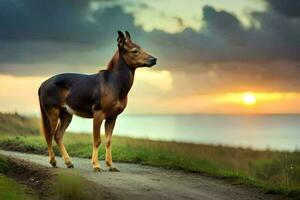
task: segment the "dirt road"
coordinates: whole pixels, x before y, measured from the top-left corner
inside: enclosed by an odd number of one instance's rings
[[[180,199],[222,200],[255,200],[259,199],[268,200],[286,199],[281,196],[261,193],[256,189],[240,185],[233,185],[227,181],[217,179],[204,176],[197,174],[183,172],[133,164],[121,163],[115,163],[122,172],[109,172],[105,166],[104,162],[101,161],[103,172],[93,172],[89,159],[76,158],[72,158],[75,168],[73,169],[65,169],[62,159],[57,157],[58,167],[63,168],[62,170],[72,170],[87,179],[97,184],[104,189],[106,193],[111,194],[112,199],[173,199],[171,200]],[[48,157],[39,155],[15,152],[0,150],[0,154],[28,161],[49,167]]]

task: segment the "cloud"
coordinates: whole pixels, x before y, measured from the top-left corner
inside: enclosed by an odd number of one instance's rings
[[[164,47],[169,47],[168,52],[170,57],[173,55],[179,55],[180,60],[189,60],[193,62],[215,62],[238,61],[265,61],[274,59],[279,60],[299,60],[298,52],[300,51],[300,38],[298,37],[300,33],[300,21],[284,17],[275,13],[266,12],[262,13],[252,13],[253,19],[260,21],[260,28],[253,27],[247,28],[242,25],[237,17],[232,14],[225,11],[218,11],[208,5],[203,8],[203,17],[204,27],[198,32],[188,29],[180,33],[175,34],[171,36],[156,36]]]
[[[210,6],[203,7],[203,28],[199,31],[188,29],[176,34],[171,34],[161,31],[146,32],[140,27],[135,25],[133,16],[127,13],[118,5],[102,9],[92,10],[88,1],[78,1],[78,4],[57,0],[41,2],[37,0],[23,1],[0,1],[1,6],[5,12],[0,12],[0,24],[2,28],[0,32],[0,41],[5,42],[4,46],[0,47],[2,54],[0,62],[18,61],[23,62],[32,55],[41,59],[29,59],[33,62],[49,62],[44,55],[48,55],[58,62],[69,62],[75,60],[62,55],[64,59],[60,59],[59,53],[78,55],[84,51],[94,51],[101,48],[108,55],[107,48],[114,47],[115,35],[116,30],[130,30],[135,39],[142,42],[159,53],[164,60],[174,59],[175,54],[179,61],[186,60],[190,62],[218,62],[242,60],[251,61],[276,59],[299,60],[298,56],[300,39],[300,21],[284,17],[272,11],[252,13],[252,18],[260,22],[260,28],[252,27],[248,28],[244,27],[236,16],[224,10],[217,10]],[[182,19],[176,18],[179,23],[183,23]],[[79,61],[88,61],[84,58]],[[15,50],[17,55],[13,54]]]
[[[225,10],[220,10],[210,6],[203,6],[202,28],[198,31],[189,28],[177,33],[172,34],[157,30],[147,32],[140,26],[136,25],[134,15],[119,4],[111,4],[105,7],[103,2],[85,1],[50,0],[42,2],[38,0],[9,0],[0,2],[0,44],[0,73],[19,75],[48,75],[64,71],[92,72],[104,66],[116,49],[116,30],[129,30],[134,40],[159,58],[159,67],[172,73],[174,82],[173,88],[178,88],[177,94],[214,91],[237,90],[252,88],[271,90],[300,90],[297,86],[300,82],[298,75],[300,71],[300,58],[298,54],[300,50],[300,24],[298,4],[293,1],[268,0],[268,10],[262,11],[254,11],[249,13],[249,17],[260,25],[245,27],[237,16]],[[172,20],[184,26],[186,22],[175,16]],[[152,7],[147,4],[143,4],[138,8],[148,9]]]
[[[101,6],[103,2],[102,1],[98,2],[96,10],[92,5],[94,5],[95,1],[89,0],[78,0],[74,1],[64,0],[48,0],[42,2],[38,0],[9,0],[7,1],[0,1],[1,12],[0,13],[0,23],[1,27],[0,36],[0,40],[5,41],[16,41],[20,42],[25,41],[48,41],[66,43],[79,44],[85,46],[92,46],[103,45],[115,37],[115,32],[120,29],[121,30],[127,29],[138,30],[133,23],[133,17],[125,13],[121,7],[117,4],[114,6]]]
[[[290,0],[283,0],[285,1],[279,0],[268,0],[269,6],[276,12],[278,12],[288,17],[295,17],[299,18],[300,16],[300,1]]]
[[[1,39],[8,40],[38,40],[36,39],[45,40],[53,40],[67,42],[74,42],[78,41],[85,42],[95,35],[95,31],[90,32],[92,24],[86,23],[85,14],[86,16],[88,5],[88,1],[75,1],[75,3],[71,3],[68,1],[52,0],[54,1],[40,1],[36,0],[22,1],[14,1],[11,0],[7,1],[1,1],[0,23],[2,27],[0,35]],[[89,33],[92,37],[86,37],[86,39],[80,36]],[[82,29],[78,29],[79,26]]]
[[[236,62],[216,63],[207,63],[197,64],[188,67],[195,69],[191,71],[185,66],[180,66],[184,69],[179,71],[174,71],[171,73],[173,81],[172,84],[173,91],[168,92],[168,96],[187,96],[197,94],[212,94],[217,93],[238,92],[250,91],[259,92],[292,92],[299,91],[300,79],[299,81],[300,67],[299,63],[288,63],[283,61],[253,62],[242,62],[234,61]]]
[[[100,64],[104,66],[109,60],[112,54],[116,49],[116,44],[117,30],[130,30],[133,35],[138,35],[140,29],[135,27],[132,16],[125,13],[122,8],[118,6],[114,6],[103,9],[91,10],[90,5],[90,1],[76,1],[74,2],[57,0],[41,2],[37,0],[15,1],[0,1],[0,7],[3,11],[0,12],[0,73],[5,73],[21,75],[27,75],[41,73],[38,75],[48,75],[59,69],[55,67],[49,69],[36,71],[36,67],[30,67],[34,65],[46,66],[53,65],[62,67],[60,71],[72,70],[71,65],[74,70],[78,70],[84,66],[95,66]],[[89,19],[92,15],[93,20]]]

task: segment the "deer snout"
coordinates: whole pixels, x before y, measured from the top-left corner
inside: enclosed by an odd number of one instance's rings
[[[157,60],[158,59],[152,56],[148,59],[148,66],[150,67],[156,64]]]

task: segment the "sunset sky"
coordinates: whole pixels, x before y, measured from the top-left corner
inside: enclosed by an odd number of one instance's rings
[[[290,0],[191,0],[187,1],[159,0],[148,1],[118,0],[113,1],[71,0],[0,0],[0,111],[34,114],[39,112],[38,107],[37,90],[42,81],[53,75],[65,72],[94,73],[104,68],[117,48],[117,30],[127,30],[131,33],[132,39],[144,49],[158,58],[158,64],[150,69],[137,69],[134,84],[129,96],[129,102],[125,113],[157,114],[226,113],[300,113],[300,1]]]

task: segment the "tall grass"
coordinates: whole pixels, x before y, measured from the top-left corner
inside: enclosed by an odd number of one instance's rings
[[[40,188],[43,192],[47,192],[47,194],[42,194],[44,198],[42,199],[67,200],[83,200],[96,199],[94,197],[97,192],[96,187],[92,184],[88,182],[83,178],[77,175],[75,172],[71,171],[71,172],[60,171],[53,176],[53,180],[49,182],[49,179],[41,179],[42,185],[48,189]],[[36,194],[42,192],[34,190],[24,182],[17,181],[13,178],[19,173],[18,168],[22,168],[25,166],[19,166],[15,163],[17,166],[17,168],[12,167],[11,168],[7,167],[11,164],[8,163],[6,158],[0,155],[0,200],[31,200],[38,199]],[[29,171],[34,169],[34,166],[27,166],[31,168],[23,173],[33,173]],[[97,199],[102,199],[100,195],[97,195]],[[51,196],[51,198],[47,198],[47,196]],[[10,177],[5,175],[10,174]]]
[[[26,188],[22,185],[10,178],[5,176],[4,173],[5,172],[8,170],[7,162],[5,158],[1,156],[0,157],[0,199],[7,200],[29,200],[36,199],[32,196],[30,196],[26,194]]]
[[[91,188],[88,188],[89,186],[83,178],[73,173],[59,173],[56,179],[56,182],[54,186],[55,193],[57,194],[58,198],[58,199],[65,200],[85,200],[92,199],[93,195],[96,191],[91,191]]]
[[[300,152],[285,152],[265,150],[261,151],[243,148],[235,148],[217,145],[190,144],[186,143],[150,141],[151,140],[136,139],[113,136],[112,151],[114,161],[130,162],[175,169],[180,169],[192,172],[202,173],[213,176],[231,179],[238,182],[254,185],[264,189],[269,192],[280,193],[297,196],[300,198]],[[15,136],[2,134],[0,137],[0,148],[47,155],[47,151],[46,144],[43,137],[37,136]],[[66,133],[64,139],[65,144],[70,156],[74,156],[86,158],[90,158],[92,153],[92,136],[85,134],[74,134]],[[104,145],[102,144],[99,150],[100,159],[104,159],[105,153]],[[59,155],[58,147],[54,146],[55,154]],[[102,137],[102,142],[106,139]]]
[[[0,173],[0,199],[7,200],[29,200],[36,199],[26,194],[24,186],[23,186],[16,182],[12,179],[7,177]]]
[[[241,148],[234,148],[222,146],[204,145],[200,145],[172,142],[162,142],[121,137],[114,137],[112,146],[113,159],[117,161],[137,163],[174,169],[180,169],[192,172],[203,173],[209,175],[231,179],[243,183],[259,186],[269,192],[288,194],[300,194],[300,152],[259,151]],[[0,147],[6,149],[37,153],[47,155],[47,150],[45,142],[43,138],[38,136],[17,136],[13,137],[0,137]],[[72,134],[66,133],[64,142],[70,155],[85,158],[90,158],[92,151],[92,136],[83,134]],[[100,159],[105,159],[105,145],[101,145],[99,151]],[[55,145],[55,153],[59,156],[59,152]],[[105,141],[103,137],[101,141]]]
[[[0,133],[11,134],[23,135],[34,134],[38,134],[39,132],[39,122],[38,118],[30,118],[22,116],[17,113],[1,113],[0,111]]]
[[[7,171],[8,169],[7,162],[5,158],[0,155],[0,173],[3,173]]]

